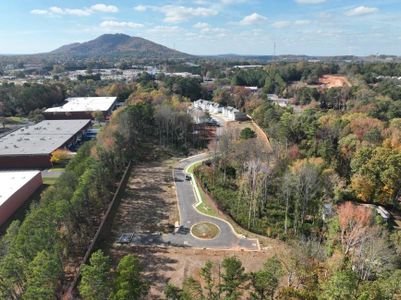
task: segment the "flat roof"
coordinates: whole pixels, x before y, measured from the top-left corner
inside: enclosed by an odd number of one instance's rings
[[[41,172],[38,171],[5,171],[0,173],[0,180],[1,184],[0,193],[0,206],[4,204],[8,199],[24,186],[36,176]]]
[[[67,103],[62,106],[58,107],[49,108],[44,111],[47,113],[54,113],[61,112],[59,113],[76,112],[91,112],[100,111],[104,112],[109,110],[117,100],[117,97],[77,97],[75,98],[70,98],[66,99]]]
[[[49,154],[64,145],[67,141],[91,122],[91,120],[46,120],[37,124],[23,127],[1,138],[0,139],[0,156],[34,155],[43,154]]]

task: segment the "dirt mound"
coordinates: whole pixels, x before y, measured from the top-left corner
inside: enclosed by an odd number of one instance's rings
[[[332,75],[323,75],[319,80],[319,82],[327,88],[343,87],[346,86],[351,87],[351,83],[349,82],[348,78],[344,76]]]

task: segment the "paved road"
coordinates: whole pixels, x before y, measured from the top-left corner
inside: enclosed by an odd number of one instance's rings
[[[258,240],[250,239],[236,235],[229,223],[221,219],[203,215],[196,210],[195,205],[198,202],[193,188],[192,181],[185,180],[185,176],[187,175],[184,170],[191,164],[207,158],[207,153],[181,161],[174,170],[174,176],[178,201],[179,205],[181,229],[180,232],[173,234],[166,234],[161,237],[163,241],[176,245],[190,246],[202,248],[225,249],[234,249],[257,250],[259,249]],[[191,236],[190,229],[194,224],[205,221],[213,223],[220,228],[220,232],[218,236],[211,240],[202,240]]]

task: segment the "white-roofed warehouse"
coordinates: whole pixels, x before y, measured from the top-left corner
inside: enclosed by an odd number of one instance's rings
[[[72,146],[76,141],[90,125],[91,120],[46,120],[37,124],[21,128],[1,138],[0,139],[0,169],[26,169],[47,168],[52,166],[50,159],[53,152],[58,149]]]
[[[9,217],[10,217],[15,213],[17,209],[21,207],[24,203],[42,184],[42,177],[40,171],[14,171],[12,172],[0,172],[0,225],[4,224]]]
[[[98,111],[103,113],[104,117],[107,117],[113,110],[115,106],[117,101],[117,97],[78,97],[74,98],[68,98],[63,106],[50,108],[46,109],[44,113],[47,119],[82,119],[93,118],[93,113]]]

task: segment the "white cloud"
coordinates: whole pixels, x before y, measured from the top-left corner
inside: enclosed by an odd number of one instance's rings
[[[154,27],[147,30],[147,31],[151,33],[161,34],[165,34],[163,35],[182,33],[183,29],[177,26],[156,26]]]
[[[304,26],[308,25],[312,23],[312,21],[304,19],[305,20],[301,19],[302,20],[289,21],[285,20],[273,22],[272,25],[275,28],[280,29],[285,28],[291,26]]]
[[[135,10],[139,12],[143,12],[147,11],[147,6],[143,5],[138,5],[134,7],[134,11]]]
[[[121,21],[107,20],[108,21],[103,21],[100,25],[100,27],[110,29],[135,29],[142,28],[145,26],[142,24],[138,23]]]
[[[205,17],[214,16],[218,14],[218,10],[208,7],[195,7],[175,5],[153,6],[155,5],[143,5],[141,4],[134,7],[134,10],[141,12],[146,12],[144,11],[150,10],[164,14],[164,18],[163,21],[167,23],[178,23],[183,22],[195,17]],[[198,0],[194,2],[200,5],[206,4],[206,2]]]
[[[250,0],[221,0],[221,3],[224,5],[230,5],[234,4],[245,3],[249,1]]]
[[[193,26],[194,28],[202,30],[208,28],[210,28],[210,25],[207,23],[201,22],[199,22],[194,25]]]
[[[69,15],[80,16],[90,16],[93,12],[91,10],[85,9],[64,9],[62,13],[58,13],[61,14]]]
[[[118,7],[114,6],[114,5],[96,4],[92,6],[89,8],[93,11],[109,13],[117,13],[119,11]]]
[[[310,20],[298,20],[294,21],[294,24],[298,26],[308,25],[312,23],[311,22]]]
[[[65,12],[62,8],[54,6],[52,7],[50,7],[48,11],[53,14],[65,14]]]
[[[51,7],[47,9],[37,9],[31,10],[30,14],[41,15],[63,15],[84,16],[89,16],[97,12],[108,13],[114,13],[118,12],[118,7],[117,7],[113,5],[107,5],[103,4],[99,3],[101,4],[95,4],[88,8],[63,8],[56,6]]]
[[[212,34],[222,35],[226,34],[227,30],[223,28],[215,27],[213,27],[207,23],[203,22],[196,23],[198,24],[193,25],[194,28],[199,29],[201,33],[205,33]]]
[[[194,0],[193,2],[198,5],[210,5],[210,1],[206,0]]]
[[[44,15],[48,14],[48,11],[47,10],[35,9],[33,11],[32,9],[30,13],[36,15]]]
[[[295,0],[296,3],[301,4],[320,4],[326,2],[326,0]]]
[[[374,7],[361,6],[354,8],[347,11],[345,13],[346,16],[360,16],[374,13],[378,11],[378,8]]]
[[[153,7],[154,10],[159,11],[165,14],[164,22],[171,23],[177,23],[181,22],[186,21],[194,17],[206,17],[218,15],[218,11],[214,9],[202,7],[189,7],[181,6],[167,5],[160,7]]]
[[[274,27],[279,29],[287,27],[291,25],[291,22],[287,21],[278,21],[276,22],[275,22],[271,25]]]
[[[267,19],[266,17],[261,15],[257,13],[254,13],[250,15],[243,18],[240,22],[240,24],[245,26],[248,25],[252,25],[259,24],[263,23],[267,21]]]

